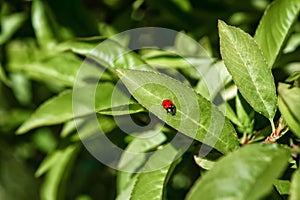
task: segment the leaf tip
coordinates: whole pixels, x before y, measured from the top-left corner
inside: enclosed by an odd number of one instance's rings
[[[21,125],[16,131],[16,135],[21,135],[25,133],[27,131],[25,130],[23,125]]]
[[[218,19],[218,27],[220,31],[220,27],[221,28],[227,24],[223,21],[224,20]]]

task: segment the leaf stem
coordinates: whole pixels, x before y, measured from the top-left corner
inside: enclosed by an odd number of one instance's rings
[[[272,118],[269,118],[270,123],[272,128],[272,133],[276,132],[274,131],[276,130],[275,125]]]

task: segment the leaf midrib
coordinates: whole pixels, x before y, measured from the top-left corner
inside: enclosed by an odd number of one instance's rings
[[[249,67],[246,61],[245,63],[243,57],[240,52],[240,50],[239,52],[236,44],[237,43],[233,43],[234,45],[235,51],[236,49],[237,54],[244,65],[245,66],[246,66],[247,71],[252,82],[255,87],[256,92],[263,103],[264,108],[267,110],[269,116],[270,118],[270,115],[268,107],[266,106],[266,102],[264,98],[262,97],[260,91],[258,86],[257,88],[257,84],[255,80],[254,82],[253,76],[252,78],[250,71],[251,72]],[[255,41],[253,41],[254,43],[257,47],[259,50],[259,48]],[[267,64],[263,58],[263,61],[266,65],[267,67]]]

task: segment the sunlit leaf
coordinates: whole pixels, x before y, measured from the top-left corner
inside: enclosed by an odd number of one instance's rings
[[[41,187],[41,192],[40,196],[42,200],[52,200],[63,199],[67,181],[70,174],[70,169],[71,169],[78,152],[80,148],[80,144],[73,144],[64,149],[59,149],[55,152],[54,153],[56,154],[55,159],[51,166],[47,172],[45,179]]]
[[[125,195],[123,190],[127,190],[128,187],[132,187],[130,191],[124,192],[128,195],[130,195],[133,185],[136,180],[136,174],[133,172],[138,172],[139,168],[143,165],[147,158],[144,153],[156,147],[162,143],[166,140],[166,136],[161,133],[157,133],[158,130],[151,131],[142,133],[137,133],[139,136],[133,139],[125,150],[119,162],[119,166],[121,170],[119,172],[117,178],[118,190],[121,195]],[[141,153],[137,155],[129,154],[126,152]],[[154,135],[150,138],[149,135]]]
[[[277,107],[276,93],[274,81],[271,71],[268,67],[259,47],[252,37],[244,32],[240,29],[227,25],[223,22],[219,20],[219,34],[220,38],[221,54],[226,66],[239,90],[248,103],[259,113],[270,119],[274,117]]]
[[[176,165],[176,161],[174,164],[171,163],[159,169],[145,173],[142,173],[138,174],[137,180],[132,191],[130,199],[132,200],[149,199],[163,199],[163,194],[168,178],[168,174],[172,169],[172,165]],[[158,166],[165,160],[164,157],[168,157],[168,159],[171,159],[175,157],[177,153],[176,149],[169,145],[164,151],[154,153],[149,159],[147,163],[145,164],[144,168],[149,168],[150,170],[153,166],[158,165]]]
[[[138,102],[172,127],[188,136],[213,147],[224,153],[225,153],[239,147],[239,143],[234,129],[231,124],[215,106],[204,98],[197,94],[190,88],[175,80],[165,75],[148,71],[128,70],[124,70],[118,69],[117,71],[122,81]],[[176,104],[177,112],[175,116],[168,115],[160,103],[165,99],[170,99]]]
[[[274,144],[254,144],[252,145],[248,145],[226,156],[218,161],[211,170],[199,178],[187,195],[187,200],[200,199],[198,198],[214,200],[216,199],[247,200],[255,200],[260,199],[266,195],[271,191],[273,182],[284,170],[288,164],[288,160],[290,157],[290,151],[287,149]]]
[[[39,0],[33,0],[32,7],[32,23],[35,34],[39,43],[43,48],[48,49],[53,48],[57,42],[57,37],[58,35],[56,31],[58,30],[57,23],[56,25],[54,19],[49,7],[48,6],[45,1]]]
[[[300,112],[299,114],[300,106],[300,101],[299,103],[300,95],[300,88],[296,87],[292,87],[291,85],[282,83],[279,83],[278,88],[279,97],[278,98],[279,109],[281,113],[289,127],[296,136],[300,138]]]
[[[0,45],[1,45],[9,40],[13,35],[23,24],[27,17],[25,13],[15,13],[7,16],[3,15],[1,17],[1,28],[0,41]],[[5,6],[3,5],[2,5],[3,7]]]
[[[297,20],[300,10],[300,0],[288,0],[290,1],[282,0],[277,0],[271,3],[267,9],[266,9],[257,29],[254,37],[261,49],[266,59],[267,64],[269,68],[272,68],[276,59],[278,56],[286,40],[294,22]]]
[[[300,169],[298,168],[294,173],[292,176],[290,191],[290,200],[298,200],[300,197]]]

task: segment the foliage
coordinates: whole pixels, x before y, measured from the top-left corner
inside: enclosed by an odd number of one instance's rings
[[[3,2],[1,7],[0,120],[0,198],[7,199],[186,199],[300,199],[299,173],[300,99],[299,23],[300,0],[254,1],[197,1],[193,0],[179,1],[110,0],[76,1],[15,0]],[[165,48],[154,46],[130,51],[130,46],[140,38],[114,37],[117,33],[134,28],[156,26],[177,30],[172,46]],[[117,157],[98,141],[98,137],[108,138],[116,147],[126,150]],[[172,99],[176,107],[176,116],[168,115],[161,105],[162,99]],[[93,151],[100,151],[99,156],[106,153],[110,162],[120,170],[114,169],[93,157]],[[132,129],[122,130],[122,122]],[[203,77],[212,77],[209,82]],[[205,55],[199,45],[205,48]],[[84,65],[88,70],[81,71]]]

